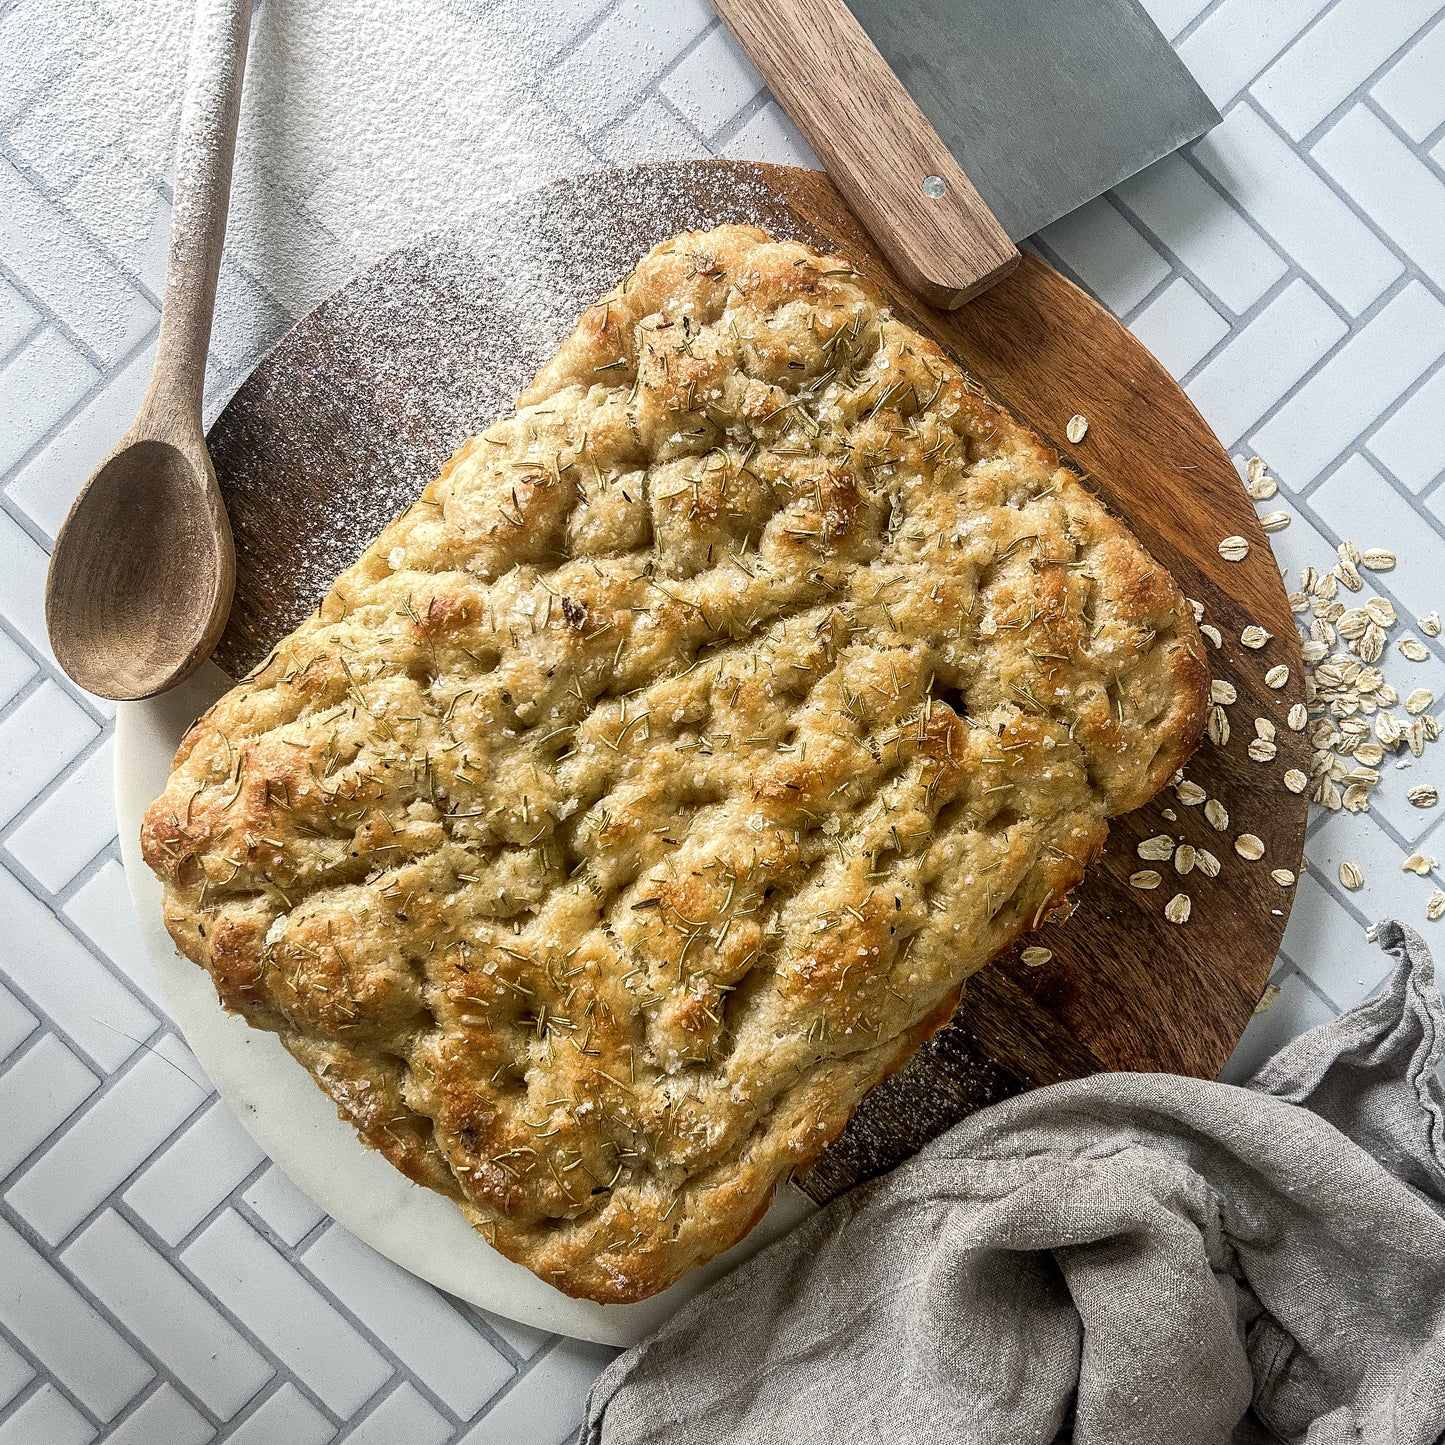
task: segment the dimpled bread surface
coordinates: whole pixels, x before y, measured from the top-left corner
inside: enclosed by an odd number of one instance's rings
[[[145,858],[165,882],[165,922],[181,951],[210,971],[224,1006],[278,1035],[363,1137],[414,1180],[450,1195],[494,1246],[566,1293],[614,1303],[642,1299],[740,1238],[763,1215],[777,1181],[815,1160],[868,1090],[950,1017],[967,976],[1067,905],[1112,816],[1140,806],[1187,760],[1201,729],[1206,677],[1195,620],[1173,580],[1040,439],[983,396],[955,362],[897,318],[846,262],[743,226],[675,237],[590,310],[505,419],[464,443],[419,499],[338,580],[316,613],[193,726],[142,831]]]

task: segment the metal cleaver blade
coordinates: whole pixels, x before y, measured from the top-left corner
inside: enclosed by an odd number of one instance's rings
[[[1222,117],[1136,0],[847,0],[849,7],[1013,240],[1023,239],[1208,130]]]

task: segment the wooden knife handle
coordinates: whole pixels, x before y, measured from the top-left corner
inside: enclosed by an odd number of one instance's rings
[[[1006,276],[1020,260],[1016,247],[843,0],[713,0],[714,7],[822,162],[828,174],[904,281],[932,304],[952,310]]]

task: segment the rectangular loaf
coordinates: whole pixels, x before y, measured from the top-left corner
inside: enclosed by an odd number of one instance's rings
[[[144,825],[144,856],[166,883],[166,922],[179,948],[211,973],[223,1005],[279,1035],[363,1137],[415,1180],[451,1195],[494,1246],[569,1294],[637,1301],[735,1241],[764,1213],[776,1182],[815,1159],[867,1091],[951,1015],[966,977],[1066,905],[1114,815],[1140,806],[1184,763],[1199,739],[1206,677],[1196,624],[1172,579],[1043,442],[992,402],[843,260],[739,226],[660,245],[592,308],[508,416],[464,444],[422,496],[341,576],[316,613],[192,728]]]

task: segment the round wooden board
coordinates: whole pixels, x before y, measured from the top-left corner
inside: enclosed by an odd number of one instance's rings
[[[872,1092],[845,1134],[801,1183],[820,1200],[896,1162],[970,1110],[1024,1089],[1102,1070],[1160,1070],[1213,1077],[1233,1049],[1268,978],[1293,897],[1270,869],[1299,870],[1308,803],[1282,786],[1286,768],[1309,769],[1307,740],[1285,726],[1285,712],[1304,695],[1297,635],[1273,555],[1230,460],[1171,377],[1114,318],[1052,269],[1029,255],[1006,281],[954,314],[929,310],[901,285],[819,172],[710,161],[603,172],[566,181],[498,208],[485,236],[430,236],[378,263],[298,324],[245,382],[211,430],[210,446],[238,544],[235,610],[215,658],[234,676],[247,670],[314,608],[333,578],[416,493],[464,438],[504,411],[590,302],[623,277],[646,249],[679,231],[744,221],[846,256],[1016,414],[1049,440],[1179,581],[1225,639],[1208,662],[1237,689],[1228,746],[1203,745],[1188,775],[1229,810],[1227,833],[1169,794],[1114,824],[1106,851],[1078,893],[1078,912],[1043,938],[1055,957],[1034,970],[1009,957],[973,978],[955,1020],[901,1072]],[[1167,875],[1157,891],[1131,889],[1138,842],[1161,831],[1213,852],[1223,865],[1219,877]],[[1265,766],[1246,757],[1258,717],[1277,724],[1278,758]],[[1247,830],[1265,840],[1265,860],[1249,864],[1234,853],[1233,836]],[[1177,891],[1194,901],[1187,925],[1166,923],[1163,905]],[[1224,562],[1216,546],[1228,534],[1246,537],[1251,551],[1241,563]],[[1237,639],[1249,622],[1274,634],[1264,650],[1246,650]],[[1070,447],[1064,425],[1077,412],[1090,420],[1086,437]],[[1290,669],[1283,689],[1266,688],[1263,674],[1278,663]]]

